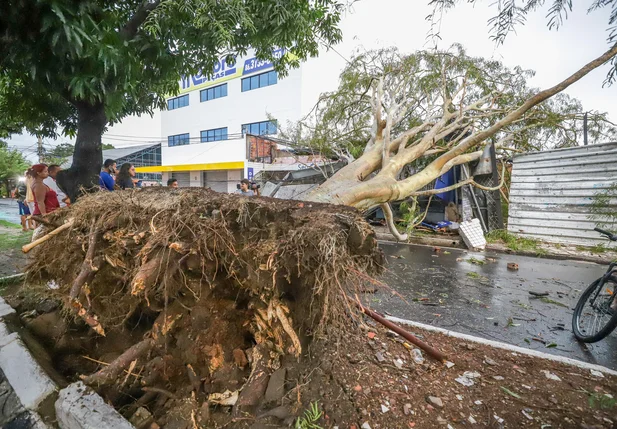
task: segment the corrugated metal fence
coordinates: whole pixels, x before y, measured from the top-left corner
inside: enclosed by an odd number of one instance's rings
[[[508,231],[550,242],[586,245],[593,245],[607,242],[594,230],[595,223],[590,217],[590,208],[595,194],[613,184],[617,179],[617,142],[540,152],[516,156],[513,165],[510,198]]]

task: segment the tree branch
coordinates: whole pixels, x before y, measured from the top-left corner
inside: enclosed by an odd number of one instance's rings
[[[498,186],[492,187],[488,187],[481,185],[474,181],[474,177],[471,177],[455,184],[444,188],[435,189],[423,191],[413,192],[408,196],[417,196],[434,195],[454,190],[466,185],[471,185],[485,191],[493,191],[501,189],[504,185],[505,181],[505,163],[502,163],[502,171],[501,180]]]
[[[562,91],[595,69],[608,61],[617,54],[617,43],[612,48],[605,52],[603,55],[592,61],[558,84],[548,89],[542,91],[531,97],[522,105],[510,113],[490,127],[476,133],[471,136],[466,138],[454,148],[442,155],[426,167],[422,172],[421,176],[417,174],[397,183],[396,190],[392,190],[391,195],[396,196],[398,198],[410,195],[416,190],[429,183],[437,177],[446,163],[451,160],[461,155],[474,146],[494,135],[503,128],[521,117],[529,110],[549,98]]]
[[[409,236],[406,234],[401,234],[397,229],[395,223],[394,225],[393,213],[391,208],[390,203],[385,203],[380,205],[384,213],[384,216],[389,230],[395,238],[399,241],[406,241]]]
[[[140,27],[145,21],[153,10],[161,3],[161,0],[156,0],[150,4],[147,0],[142,3],[140,7],[120,31],[122,38],[126,40],[132,40],[136,35]]]
[[[612,48],[596,59],[592,61],[564,80],[556,85],[552,87],[542,91],[531,97],[522,105],[497,122],[492,126],[469,137],[464,140],[452,150],[438,158],[434,163],[440,169],[446,162],[455,157],[462,154],[470,148],[484,140],[492,136],[504,127],[524,115],[527,111],[565,89],[582,78],[593,70],[607,62],[617,54],[617,43]]]

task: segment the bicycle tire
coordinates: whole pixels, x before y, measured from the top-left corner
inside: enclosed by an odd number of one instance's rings
[[[578,340],[587,343],[592,343],[600,341],[611,333],[617,326],[617,312],[611,317],[606,325],[599,332],[594,335],[587,335],[580,331],[578,320],[589,297],[596,289],[601,282],[600,287],[604,286],[604,282],[602,282],[602,278],[599,278],[588,286],[581,296],[575,308],[572,318],[572,329],[575,336]]]

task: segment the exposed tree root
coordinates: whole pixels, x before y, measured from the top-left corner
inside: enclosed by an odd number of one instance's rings
[[[70,299],[73,300],[77,299],[84,285],[87,281],[92,279],[93,275],[100,269],[101,259],[99,258],[95,259],[94,257],[96,248],[96,244],[100,234],[96,229],[96,222],[93,220],[90,228],[88,244],[88,249],[80,271],[73,283],[69,295]]]
[[[172,192],[165,189],[145,189],[138,192],[99,193],[85,196],[68,209],[50,214],[50,220],[60,224],[69,216],[74,219],[69,238],[58,233],[35,249],[35,259],[29,269],[28,282],[44,285],[54,279],[59,289],[42,288],[48,295],[74,310],[85,325],[106,338],[90,336],[83,353],[110,364],[95,373],[83,376],[84,381],[96,388],[109,401],[131,414],[141,407],[148,407],[159,425],[175,427],[211,427],[209,421],[233,416],[237,423],[259,412],[271,372],[278,368],[287,355],[296,363],[306,357],[313,337],[336,338],[347,335],[350,311],[344,294],[358,289],[381,268],[382,255],[376,246],[375,234],[355,209],[317,204],[299,204],[293,201],[241,198],[196,188]],[[83,323],[75,329],[86,329]]]
[[[86,384],[102,385],[109,384],[115,381],[126,368],[134,361],[138,359],[148,352],[153,346],[155,342],[151,339],[146,339],[134,345],[127,350],[114,361],[96,373],[85,377],[83,379]]]

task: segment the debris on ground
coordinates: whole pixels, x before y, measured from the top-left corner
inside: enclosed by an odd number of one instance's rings
[[[354,208],[321,204],[302,204],[292,201],[243,197],[200,189],[177,190],[149,188],[143,190],[85,195],[72,207],[49,214],[49,225],[66,229],[35,247],[27,279],[28,288],[61,307],[41,316],[52,320],[46,338],[57,360],[60,371],[72,378],[80,378],[131,418],[145,406],[160,427],[188,424],[212,427],[242,416],[255,416],[268,404],[280,405],[289,381],[284,368],[285,359],[305,356],[313,338],[329,337],[334,342],[347,334],[359,312],[346,301],[379,270],[384,259],[376,244],[374,233]],[[78,332],[80,339],[71,343],[69,331]],[[58,283],[56,290],[45,287],[51,281]],[[319,364],[319,358],[307,361],[308,366]]]
[[[249,200],[197,190],[169,191],[175,200],[161,207],[162,191],[147,193],[133,201],[128,197],[139,193],[119,192],[112,211],[95,198],[90,210],[80,209],[80,201],[67,213],[53,214],[59,224],[71,214],[77,222],[67,237],[49,239],[49,248],[36,250],[50,254],[62,246],[61,258],[38,262],[26,289],[9,300],[29,321],[27,326],[53,357],[53,367],[71,382],[83,375],[124,416],[165,428],[211,428],[308,427],[369,429],[373,428],[494,427],[612,427],[616,412],[617,378],[605,372],[603,378],[580,368],[470,342],[415,328],[414,334],[445,354],[452,367],[429,357],[397,335],[392,335],[340,297],[341,288],[351,295],[356,282],[359,290],[375,283],[370,277],[380,259],[367,235],[363,254],[354,243],[354,225],[364,225],[351,209],[307,204],[299,209],[292,201]],[[106,257],[96,274],[83,284],[77,299],[85,311],[76,313],[67,297],[88,253],[92,224],[102,218],[118,235],[98,236],[97,246]],[[172,264],[159,266],[158,281],[145,276],[145,288],[131,294],[134,277],[160,252],[182,267],[169,274]],[[284,368],[271,390],[282,396],[267,404],[261,401],[270,384],[271,374]],[[178,260],[170,244],[188,242],[184,236],[197,237]],[[97,335],[87,322],[100,324],[106,336]],[[36,307],[42,297],[61,304]],[[334,269],[324,257],[333,258],[346,273]],[[50,277],[56,278],[59,289],[46,289]],[[217,257],[215,264],[203,256],[206,250]],[[246,392],[261,393],[257,401],[246,397]],[[547,380],[544,370],[562,380]],[[344,224],[348,216],[354,219],[351,227]],[[181,235],[166,235],[173,228]],[[427,399],[438,398],[442,407]],[[458,379],[474,383],[462,386]],[[423,360],[413,360],[418,351]]]

